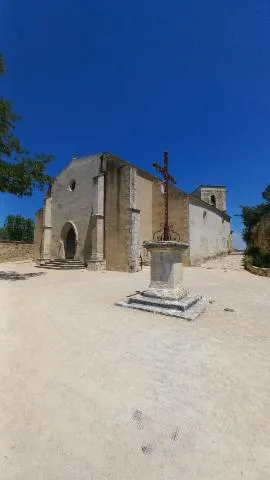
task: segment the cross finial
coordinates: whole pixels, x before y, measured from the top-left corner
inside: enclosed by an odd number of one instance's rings
[[[175,184],[176,182],[174,178],[169,174],[168,167],[168,152],[165,151],[164,154],[163,166],[162,166],[155,162],[152,164],[155,169],[161,174],[163,178],[164,190],[164,205],[165,209],[164,236],[164,241],[168,241],[169,239],[169,231],[168,210],[168,192],[169,182]]]

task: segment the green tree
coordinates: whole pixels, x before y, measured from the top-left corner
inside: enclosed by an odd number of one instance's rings
[[[22,147],[20,141],[14,136],[15,124],[20,118],[17,114],[13,112],[12,104],[0,96],[0,192],[5,192],[20,196],[31,196],[35,188],[43,189],[43,187],[51,182],[51,177],[45,173],[48,165],[52,160],[52,155],[39,154],[34,156],[30,156],[29,152]],[[3,57],[4,56],[0,55],[0,75],[5,73],[5,67]]]
[[[0,238],[4,240],[14,241],[33,242],[34,236],[34,222],[32,219],[26,218],[20,215],[8,215],[5,220],[3,227],[0,230]]]
[[[265,201],[266,200],[268,202],[270,202],[270,183],[266,188],[262,194],[262,195]]]
[[[243,226],[243,230],[242,235],[243,239],[247,244],[248,247],[252,240],[252,231],[255,226],[261,219],[265,214],[270,214],[270,183],[266,188],[262,194],[262,196],[266,201],[257,205],[253,207],[241,206],[241,210],[242,210],[240,215],[242,219]]]

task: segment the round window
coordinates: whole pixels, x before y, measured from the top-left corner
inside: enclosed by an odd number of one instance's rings
[[[76,186],[76,181],[74,180],[72,180],[69,185],[69,189],[70,191],[74,191]]]

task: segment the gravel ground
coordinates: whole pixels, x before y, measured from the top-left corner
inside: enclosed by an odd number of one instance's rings
[[[215,268],[230,271],[228,270],[240,271],[238,270],[243,270],[243,265],[242,261],[243,257],[242,254],[237,253],[233,253],[233,254],[222,257],[217,258],[215,259],[211,259],[205,262],[200,265],[201,267],[211,269]]]
[[[0,478],[4,480],[103,480],[107,479],[200,480],[268,480],[270,468],[270,385],[269,378],[270,356],[270,279],[254,276],[241,269],[241,256],[233,256],[207,263],[203,267],[184,268],[185,284],[195,292],[206,294],[214,301],[195,323],[114,306],[114,302],[148,285],[149,269],[133,274],[110,272],[105,273],[82,271],[45,271],[28,264],[0,264],[0,364],[1,386],[0,415]]]

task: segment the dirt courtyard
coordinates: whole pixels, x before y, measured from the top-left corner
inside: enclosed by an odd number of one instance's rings
[[[135,274],[113,272],[65,271],[40,270],[30,263],[0,264],[0,358],[1,380],[0,413],[0,478],[4,480],[207,480],[268,480],[270,473],[270,279],[254,276],[240,268],[240,256],[233,256],[207,263],[202,267],[184,268],[184,283],[195,292],[206,294],[213,301],[195,323],[114,306],[114,302],[147,286],[149,282],[149,268]]]

